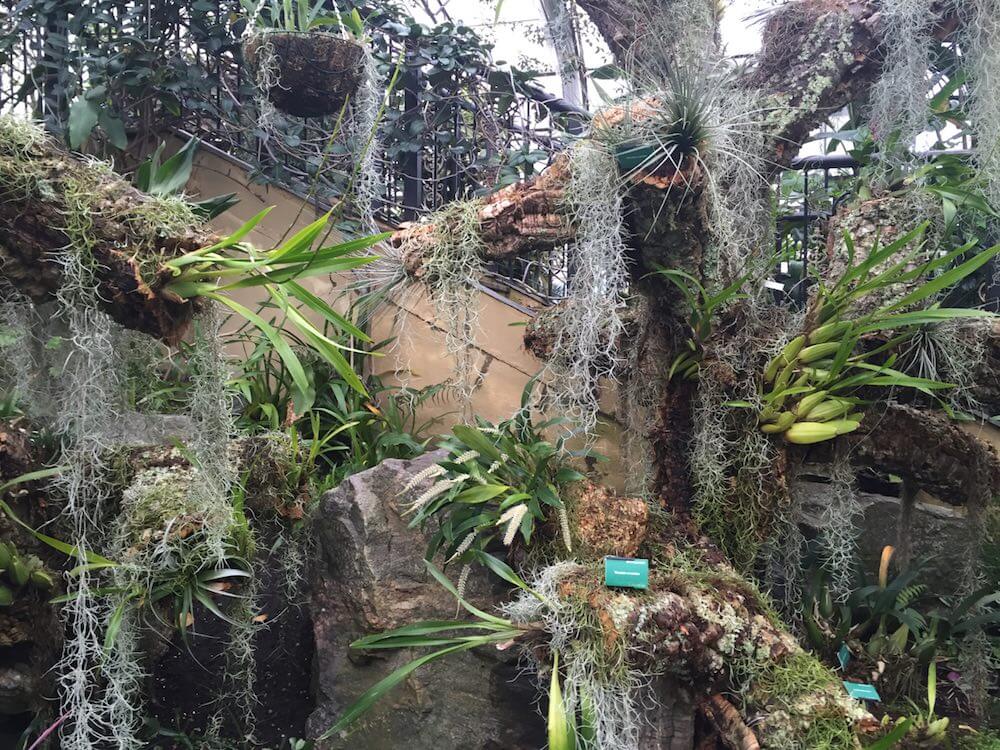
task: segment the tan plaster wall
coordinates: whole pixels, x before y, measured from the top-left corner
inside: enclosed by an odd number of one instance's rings
[[[420,287],[411,287],[387,304],[371,323],[371,336],[377,341],[394,338],[395,343],[373,362],[372,369],[385,383],[418,387],[444,382],[451,376],[453,363],[445,348],[444,331],[435,315],[434,306]],[[472,398],[472,412],[492,421],[508,417],[519,407],[522,391],[529,378],[541,369],[542,363],[524,349],[521,336],[531,315],[484,292],[480,297],[480,329],[476,358],[481,380]],[[288,190],[252,183],[246,171],[237,164],[202,147],[197,155],[188,191],[202,197],[235,192],[241,201],[231,210],[214,219],[213,225],[220,234],[230,233],[267,206],[275,207],[247,238],[258,247],[274,247],[291,225],[293,233],[316,219],[321,213]],[[598,468],[610,486],[620,486],[620,427],[609,417],[594,449],[612,459]],[[426,407],[422,418],[440,417],[436,430],[443,433],[462,419],[460,403],[447,396]],[[334,277],[306,280],[310,290],[327,301],[333,301],[350,279]],[[262,300],[258,292],[248,290],[240,295],[238,300],[254,309]],[[520,295],[517,301],[528,305],[529,299]],[[613,402],[613,398],[603,398],[602,402]]]

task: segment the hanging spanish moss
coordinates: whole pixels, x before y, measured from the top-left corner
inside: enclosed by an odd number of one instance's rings
[[[480,296],[478,284],[485,271],[483,261],[485,247],[479,231],[480,200],[451,202],[434,215],[435,243],[424,253],[421,279],[426,285],[438,319],[444,327],[446,352],[454,361],[454,371],[450,382],[466,410],[478,383],[478,374],[476,341],[479,330],[479,316]],[[404,245],[399,251],[405,257],[408,247]]]
[[[260,571],[258,566],[251,566],[251,575],[243,586],[235,605],[229,614],[231,621],[224,652],[225,666],[223,688],[217,698],[220,713],[224,711],[236,716],[241,723],[242,734],[251,743],[257,728],[256,712],[259,702],[256,691],[256,657],[255,638],[263,626],[258,621],[260,598]],[[254,551],[252,543],[246,552],[251,556]]]
[[[881,144],[895,138],[901,146],[908,148],[913,146],[918,135],[927,128],[929,112],[928,93],[928,74],[934,26],[937,20],[934,0],[882,0],[880,17],[885,43],[884,60],[880,76],[871,93],[871,111],[869,117],[873,137]],[[893,166],[898,160],[900,149],[889,148],[880,155],[881,161]]]
[[[0,278],[0,348],[3,352],[3,361],[0,365],[0,379],[9,393],[13,393],[18,403],[37,417],[45,413],[41,411],[42,405],[51,401],[42,395],[46,389],[48,368],[37,357],[39,346],[35,333],[42,327],[42,322],[29,299]]]
[[[975,136],[975,159],[981,173],[987,181],[987,197],[994,208],[1000,206],[1000,0],[954,0],[963,19],[963,33],[960,39],[963,55],[968,61],[971,97],[968,113]]]
[[[234,462],[228,446],[235,431],[231,395],[226,386],[229,376],[222,348],[220,329],[224,319],[216,305],[209,305],[200,316],[196,328],[194,345],[189,363],[192,373],[189,393],[188,410],[196,426],[195,437],[190,447],[198,470],[194,491],[198,496],[198,505],[210,521],[205,525],[210,534],[208,543],[215,560],[221,565],[227,555],[225,544],[233,523],[231,497],[235,476]]]
[[[548,361],[547,397],[584,432],[592,434],[596,428],[600,380],[606,378],[614,381],[618,364],[617,346],[624,329],[622,316],[628,285],[621,188],[615,160],[606,147],[594,141],[581,141],[572,148],[570,159],[571,174],[564,191],[565,210],[576,230],[573,258],[573,272]]]
[[[634,44],[624,53],[626,73],[634,77],[663,81],[668,79],[671,72],[677,68],[699,65],[708,57],[715,57],[718,47],[719,4],[717,0],[673,0],[669,14],[658,7],[660,0],[631,0],[629,17],[621,20],[636,30]]]
[[[190,490],[194,507],[202,518],[202,534],[194,553],[205,558],[202,565],[222,569],[233,557],[242,560],[250,574],[243,584],[230,616],[230,627],[224,650],[226,667],[222,691],[218,697],[221,706],[239,719],[244,737],[250,738],[254,735],[256,705],[255,682],[256,666],[254,640],[260,625],[256,619],[260,584],[259,573],[253,563],[256,550],[253,533],[242,512],[234,513],[233,501],[236,479],[235,459],[229,445],[235,432],[231,394],[227,386],[229,376],[220,332],[224,319],[217,305],[211,305],[199,317],[190,364],[192,371],[188,410],[196,425],[196,436],[191,446],[197,468]]]
[[[708,227],[711,237],[704,261],[704,274],[711,287],[722,288],[741,276],[748,276],[748,288],[758,288],[771,270],[771,257],[774,233],[774,219],[770,201],[769,166],[765,161],[766,142],[762,111],[755,105],[759,98],[755,92],[736,88],[728,74],[708,75],[703,82],[704,87],[717,89],[705,109],[708,122],[707,152],[704,158],[709,218]]]
[[[58,425],[63,436],[62,461],[65,468],[56,485],[66,499],[65,511],[72,534],[72,543],[82,553],[101,550],[105,505],[112,493],[104,474],[105,460],[119,418],[118,397],[121,392],[111,323],[97,308],[97,297],[89,253],[89,221],[87,209],[75,202],[81,197],[67,193],[69,210],[65,230],[73,244],[62,256],[64,284],[57,295],[68,332],[68,349],[62,370]],[[61,661],[56,667],[62,691],[62,712],[69,716],[62,733],[62,746],[68,750],[89,750],[107,743],[124,750],[140,747],[136,732],[141,722],[135,702],[135,688],[140,677],[135,661],[124,655],[134,648],[114,650],[124,658],[104,659],[104,631],[109,615],[106,602],[94,591],[94,573],[84,567],[70,582],[72,597],[62,611],[68,627]]]
[[[379,85],[380,79],[375,58],[366,46],[363,57],[363,73],[361,85],[354,98],[351,114],[351,136],[357,150],[357,158],[354,195],[355,207],[359,216],[361,232],[368,234],[377,232],[375,213],[382,194],[381,166],[378,156],[381,152],[378,135],[379,111],[383,96]]]
[[[801,617],[800,605],[803,593],[803,584],[806,579],[803,562],[807,541],[798,522],[803,516],[801,494],[793,490],[790,494],[787,512],[778,514],[774,521],[773,532],[766,540],[761,551],[764,573],[763,577],[768,593],[788,622],[797,623]]]
[[[857,555],[857,541],[860,534],[859,523],[863,508],[857,496],[854,471],[851,466],[848,453],[842,444],[836,444],[833,449],[835,453],[832,461],[828,468],[829,492],[818,521],[820,555],[830,575],[830,589],[838,601],[844,602],[856,586],[856,573],[854,566]]]
[[[795,316],[768,303],[763,296],[742,303],[741,334],[712,340],[701,367],[693,413],[694,432],[691,453],[691,473],[695,491],[693,514],[700,525],[726,552],[739,570],[746,572],[754,569],[765,543],[788,518],[789,500],[780,450],[772,440],[754,427],[755,415],[763,406],[758,380],[761,355],[772,358],[786,345],[797,325]],[[740,401],[753,405],[745,409],[732,409],[727,402]]]

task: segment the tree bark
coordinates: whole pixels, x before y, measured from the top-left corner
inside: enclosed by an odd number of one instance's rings
[[[974,436],[943,414],[897,404],[889,404],[883,409],[870,409],[859,429],[844,438],[849,443],[853,462],[896,474],[950,504],[985,507],[992,497],[1000,493],[1000,457],[992,446]]]
[[[26,155],[0,148],[0,269],[7,281],[38,304],[55,297],[63,284],[63,257],[66,252],[89,252],[101,308],[120,324],[175,344],[182,336],[194,312],[195,305],[160,292],[167,278],[160,261],[194,250],[212,242],[209,234],[193,228],[176,235],[160,233],[151,210],[151,222],[132,221],[136,207],[151,203],[151,199],[109,170],[95,179],[94,165],[81,157],[67,153],[48,142],[32,148]],[[83,209],[68,206],[68,194],[80,185],[98,184],[87,198],[90,204]],[[70,230],[68,225],[82,220],[86,225]],[[84,236],[87,247],[78,247]]]

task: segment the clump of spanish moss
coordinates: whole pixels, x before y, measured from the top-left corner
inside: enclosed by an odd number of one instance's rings
[[[466,407],[478,383],[476,338],[479,330],[479,296],[478,283],[485,271],[483,261],[485,247],[479,232],[479,212],[481,200],[453,201],[434,215],[434,243],[424,252],[422,269],[424,282],[435,307],[435,311],[445,330],[446,351],[454,360],[454,372],[451,383]]]
[[[615,160],[607,148],[596,141],[582,141],[573,148],[570,157],[571,174],[564,189],[565,210],[575,228],[574,273],[570,280],[568,297],[564,302],[548,361],[547,398],[586,433],[592,433],[596,427],[600,380],[615,378],[618,364],[617,346],[624,329],[622,316],[628,285],[621,185]]]
[[[505,613],[513,622],[522,624],[542,622],[549,637],[551,650],[559,654],[566,668],[564,701],[570,715],[580,711],[582,702],[586,700],[595,736],[595,746],[605,750],[637,750],[642,721],[642,700],[651,700],[648,689],[651,676],[627,664],[628,646],[622,640],[607,644],[598,611],[585,600],[564,596],[559,585],[569,578],[586,572],[586,567],[574,562],[562,561],[545,568],[531,582],[531,587],[540,597],[525,595],[505,607]]]
[[[377,65],[373,55],[366,45],[363,57],[363,75],[361,84],[355,96],[351,111],[351,134],[356,150],[357,170],[354,180],[354,204],[360,220],[360,228],[363,233],[375,233],[378,229],[375,219],[375,211],[383,188],[380,173],[378,126],[380,105],[382,100]]]
[[[60,257],[64,282],[57,295],[69,349],[61,374],[57,426],[63,437],[61,461],[66,468],[57,481],[57,489],[66,497],[65,511],[72,533],[71,543],[83,553],[102,549],[105,506],[112,492],[104,473],[105,457],[119,423],[121,386],[114,338],[116,327],[99,311],[94,272],[92,222],[93,195],[100,189],[102,169],[96,166],[81,179],[67,182],[64,192],[64,231],[71,243]],[[139,677],[134,659],[104,659],[103,630],[110,616],[105,603],[94,590],[96,572],[83,568],[71,581],[72,597],[62,610],[68,626],[62,658],[57,667],[62,694],[62,710],[68,717],[62,732],[62,748],[85,750],[107,743],[126,750],[141,746],[136,734],[141,721],[133,696]]]
[[[968,113],[976,137],[975,158],[977,165],[988,182],[987,197],[994,208],[1000,206],[1000,0],[953,0],[963,21],[963,32],[960,39],[963,55],[968,61],[971,96]]]
[[[762,364],[782,350],[796,328],[794,315],[759,298],[743,302],[742,335],[715,337],[711,340],[701,367],[692,420],[694,427],[691,455],[691,473],[695,491],[693,514],[700,526],[729,556],[739,570],[746,572],[753,569],[765,544],[787,515],[790,503],[779,450],[774,441],[754,427],[756,410],[763,408],[759,385]],[[727,403],[740,400],[753,406],[747,409],[734,409]]]
[[[934,0],[893,0],[881,3],[880,22],[884,41],[884,60],[880,76],[871,91],[871,112],[869,116],[872,132],[877,141],[884,143],[891,138],[896,138],[901,146],[908,148],[913,145],[918,135],[927,127],[929,111],[928,94],[928,74],[933,31],[937,18]],[[890,147],[881,154],[881,161],[893,161],[902,150]]]
[[[857,557],[857,540],[860,533],[858,521],[863,509],[856,492],[854,471],[851,466],[848,454],[840,444],[836,444],[834,457],[828,469],[830,493],[822,508],[818,523],[819,534],[818,538],[819,548],[825,567],[830,573],[830,588],[839,601],[845,601],[856,585],[854,562]]]

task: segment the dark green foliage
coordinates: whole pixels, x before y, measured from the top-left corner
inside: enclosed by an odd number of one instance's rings
[[[530,399],[534,381],[530,381],[524,392],[521,409],[511,418],[495,425],[478,417],[475,425],[459,425],[440,443],[450,454],[427,478],[434,478],[434,484],[419,495],[415,489],[407,507],[414,515],[411,525],[435,528],[425,556],[431,560],[439,550],[450,560],[472,561],[498,538],[508,547],[518,535],[528,545],[538,523],[545,521],[552,512],[566,513],[560,496],[565,486],[584,477],[570,465],[571,459],[586,456],[589,452],[569,450],[563,435],[550,442],[544,433],[565,423],[557,418],[535,424],[531,415]]]
[[[845,643],[855,659],[867,664],[881,662],[888,665],[881,679],[884,691],[890,695],[919,693],[931,664],[957,658],[964,638],[1000,624],[1000,592],[988,587],[965,597],[944,597],[934,594],[920,579],[930,563],[925,562],[911,566],[894,577],[886,575],[876,582],[860,577],[857,586],[843,602],[836,602],[828,584],[828,574],[820,565],[810,569],[808,586],[801,606],[803,629],[811,645],[831,663],[835,663],[838,651]]]
[[[419,389],[387,386],[375,375],[363,379],[367,395],[362,395],[326,362],[314,356],[303,355],[301,360],[309,388],[311,406],[305,414],[296,413],[293,402],[294,386],[284,360],[276,355],[268,343],[245,333],[238,333],[234,340],[247,346],[249,353],[231,384],[241,400],[238,427],[247,432],[286,430],[292,436],[302,463],[300,472],[326,486],[334,486],[347,476],[374,466],[388,458],[406,459],[415,457],[425,450],[435,419],[420,420],[420,409],[445,395],[445,386],[436,385]],[[366,355],[358,357],[359,368]]]

